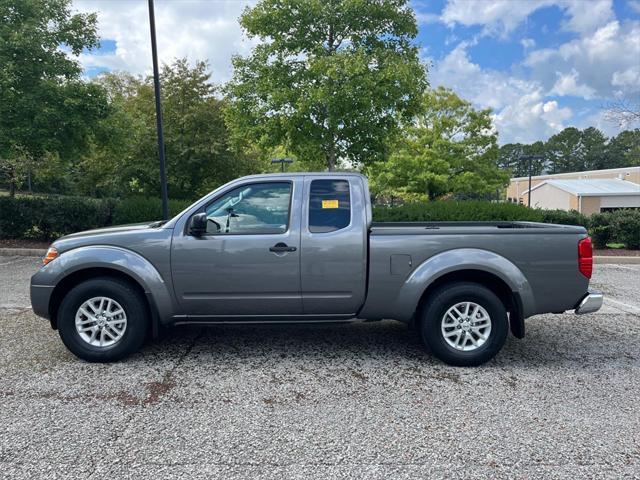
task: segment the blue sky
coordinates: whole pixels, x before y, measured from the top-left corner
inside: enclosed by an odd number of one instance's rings
[[[640,103],[640,0],[411,0],[419,25],[418,41],[423,61],[430,65],[429,78],[432,86],[445,85],[480,108],[492,108],[501,143],[542,141],[567,126],[585,127],[595,126],[614,136],[620,128],[604,118],[604,107],[619,97]],[[165,62],[184,55],[191,60],[209,59],[215,82],[225,82],[231,75],[230,59],[233,54],[248,54],[255,42],[245,38],[237,23],[237,17],[249,2],[230,0],[156,0],[156,17],[160,59]],[[74,6],[81,11],[97,11],[102,44],[101,50],[83,53],[80,58],[89,77],[110,70],[125,70],[146,75],[151,69],[147,9],[146,0],[74,0]]]

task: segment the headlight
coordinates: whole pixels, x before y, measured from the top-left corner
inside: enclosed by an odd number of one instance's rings
[[[57,249],[53,247],[49,247],[43,259],[43,265],[46,265],[58,257],[58,253]]]

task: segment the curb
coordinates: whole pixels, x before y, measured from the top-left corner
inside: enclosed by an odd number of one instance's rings
[[[595,264],[640,264],[640,256],[594,256],[593,258]]]
[[[43,257],[46,253],[46,249],[28,248],[0,248],[0,256],[20,256],[39,257]]]

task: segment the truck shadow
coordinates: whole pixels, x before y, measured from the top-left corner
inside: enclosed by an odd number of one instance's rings
[[[149,344],[144,350],[148,354],[174,348],[181,350],[186,346],[192,354],[197,354],[203,362],[249,358],[260,358],[267,361],[285,358],[298,358],[302,360],[324,358],[328,361],[376,360],[391,361],[405,360],[429,364],[441,364],[424,347],[418,335],[401,322],[384,321],[368,323],[291,325],[230,325],[173,327],[161,338]],[[571,365],[579,368],[614,363],[639,364],[640,356],[637,347],[640,337],[640,323],[635,316],[592,315],[583,317],[577,322],[574,315],[547,315],[527,319],[527,336],[521,340],[509,336],[503,349],[494,360],[482,368],[513,366]]]

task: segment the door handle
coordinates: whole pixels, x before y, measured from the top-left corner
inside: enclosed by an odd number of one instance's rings
[[[291,247],[286,245],[285,243],[280,242],[275,245],[269,248],[269,251],[279,253],[288,252],[292,252],[296,251],[296,247],[291,246]]]

